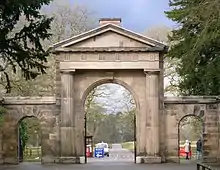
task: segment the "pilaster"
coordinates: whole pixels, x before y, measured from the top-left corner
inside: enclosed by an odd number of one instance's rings
[[[144,72],[146,76],[146,92],[145,90],[146,96],[146,106],[147,104],[146,111],[147,118],[146,123],[146,128],[145,126],[146,132],[146,157],[142,157],[142,162],[147,163],[161,163],[161,159],[159,156],[159,144],[160,146],[159,137],[159,89],[159,76],[160,70],[146,70],[145,68]]]
[[[74,115],[74,71],[61,71],[61,106],[60,125],[60,130],[61,150],[61,155],[60,162],[63,163],[76,163],[75,152],[75,140]]]

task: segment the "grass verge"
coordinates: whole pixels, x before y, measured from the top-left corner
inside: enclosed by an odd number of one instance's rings
[[[126,149],[132,152],[134,152],[134,142],[125,142],[123,143],[122,144],[122,148]]]
[[[39,162],[41,159],[41,147],[26,147],[24,151],[24,160],[22,161],[31,162]]]

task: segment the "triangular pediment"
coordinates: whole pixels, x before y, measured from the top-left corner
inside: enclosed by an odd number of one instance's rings
[[[73,48],[76,47],[81,47],[90,48],[95,47],[93,48],[100,47],[148,47],[152,45],[148,44],[147,44],[128,37],[117,33],[113,31],[108,31],[98,35],[84,40],[76,43],[70,42],[72,43],[67,44],[64,46],[63,47]]]
[[[85,33],[75,36],[63,41],[57,43],[52,46],[54,49],[61,48],[65,49],[66,48],[70,49],[79,48],[112,48],[110,47],[116,48],[120,47],[127,48],[125,47],[133,48],[137,47],[138,48],[144,48],[142,47],[150,48],[150,47],[165,49],[166,45],[162,43],[152,39],[139,34],[135,33],[124,28],[113,24],[107,24],[105,25],[89,31]]]

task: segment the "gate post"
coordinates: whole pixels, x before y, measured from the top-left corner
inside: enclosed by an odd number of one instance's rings
[[[204,141],[203,146],[203,162],[206,163],[218,163],[218,159],[219,143],[219,129],[218,124],[219,126],[218,111],[218,104],[214,104],[216,103],[212,104],[207,104],[206,107],[206,113],[204,125],[205,125]]]
[[[61,71],[61,103],[60,128],[61,152],[60,163],[77,163],[79,162],[79,158],[78,158],[74,155],[75,151],[75,139],[74,126],[75,124],[73,116],[74,116],[74,78],[73,71]]]
[[[150,119],[145,121],[149,122],[149,124],[145,126],[149,126],[148,131],[149,131],[147,136],[146,137],[146,157],[144,157],[142,162],[147,163],[161,163],[161,158],[159,154],[160,153],[159,148],[160,150],[159,128],[159,115],[160,111],[159,102],[160,98],[159,93],[159,76],[160,70],[144,70],[146,75],[146,101],[148,104],[147,113],[147,119]]]

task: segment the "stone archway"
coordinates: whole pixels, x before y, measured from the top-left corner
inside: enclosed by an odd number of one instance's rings
[[[14,164],[19,163],[19,157],[18,153],[19,145],[18,139],[19,135],[18,136],[19,129],[18,131],[19,126],[19,122],[23,119],[27,117],[34,117],[38,119],[43,129],[43,125],[45,120],[45,115],[39,110],[38,110],[36,106],[20,105],[19,105],[15,107],[11,105],[10,106],[6,106],[7,110],[7,112],[4,116],[4,120],[2,128],[3,140],[2,142],[3,146],[3,151],[4,163],[12,163]]]
[[[148,155],[152,158],[155,152],[159,153],[159,133],[156,131],[159,130],[159,124],[158,119],[159,115],[159,97],[155,98],[157,96],[150,96],[158,94],[158,89],[154,89],[155,82],[150,82],[152,83],[147,91],[146,89],[146,76],[143,71],[136,71],[136,74],[126,71],[117,71],[112,72],[113,76],[112,78],[109,78],[108,73],[102,69],[102,72],[98,71],[81,71],[77,75],[77,71],[73,74],[68,73],[69,78],[64,80],[68,80],[72,79],[71,76],[74,77],[74,87],[72,81],[70,82],[64,81],[63,83],[66,87],[65,91],[65,95],[72,95],[75,96],[71,98],[61,97],[61,110],[65,108],[65,112],[61,113],[61,122],[65,123],[67,127],[61,127],[61,155],[73,155],[73,153],[77,154],[75,160],[76,158],[78,162],[80,157],[84,156],[84,144],[83,146],[84,138],[84,116],[83,103],[85,99],[85,91],[89,88],[93,86],[89,86],[97,82],[101,82],[103,79],[112,82],[116,82],[119,80],[118,82],[125,82],[132,90],[137,102],[139,111],[137,117],[136,116],[137,124],[136,134],[137,140],[137,156],[147,157]],[[70,143],[74,144],[70,148],[65,146]],[[73,95],[72,88],[77,89]],[[93,75],[85,79],[91,72]],[[146,94],[150,98],[149,101],[146,98]],[[62,76],[67,77],[67,72]],[[152,93],[147,93],[150,88]],[[156,138],[149,138],[149,136],[153,136]],[[157,74],[150,75],[157,77]],[[70,101],[75,101],[75,105]],[[147,104],[147,100],[151,104],[149,105]],[[149,110],[154,111],[149,114]],[[137,81],[139,84],[134,83]],[[72,134],[71,138],[69,134]]]
[[[68,162],[70,163],[79,162],[80,157],[85,157],[84,144],[84,120],[83,103],[85,99],[85,92],[91,85],[95,85],[97,82],[108,81],[117,83],[124,82],[127,87],[133,94],[136,99],[139,111],[136,118],[137,124],[136,132],[137,148],[136,152],[137,156],[141,158],[141,162],[161,162],[159,128],[159,116],[163,111],[163,56],[167,49],[166,45],[159,42],[140,35],[126,29],[117,24],[118,20],[114,20],[114,23],[106,21],[104,25],[85,33],[57,43],[53,45],[52,50],[56,55],[57,71],[57,75],[56,79],[57,83],[57,100],[60,101],[61,112],[60,117],[60,143],[61,153],[60,162]]]
[[[42,132],[39,118],[38,118],[34,116],[24,116],[18,121],[17,126],[18,135],[17,140],[17,154],[19,161],[19,162],[23,162],[29,159],[41,160],[41,154],[42,148],[40,147],[39,149],[39,142],[41,145]],[[28,143],[29,137],[30,135],[34,136],[32,135],[35,134],[38,136],[35,140],[37,144],[36,146],[35,144],[35,149],[34,153],[32,153],[33,149],[30,149],[30,152],[26,153],[25,148],[26,148]],[[27,133],[30,129],[29,125],[33,126],[33,122],[34,124],[35,128],[31,133]],[[25,132],[25,133],[22,133],[22,131]],[[31,124],[30,124],[30,120],[31,120]],[[25,136],[23,135],[25,134]],[[39,137],[40,135],[40,139]],[[35,152],[36,150],[36,154]],[[34,127],[31,127],[32,128]]]
[[[178,151],[179,163],[181,163],[180,147],[181,143],[181,125],[183,125],[185,120],[186,122],[188,117],[189,118],[194,121],[193,124],[188,122],[185,123],[189,125],[192,127],[192,126],[196,126],[201,130],[198,137],[196,134],[197,138],[192,141],[193,140],[189,138],[191,135],[187,136],[189,137],[183,141],[188,140],[191,142],[191,155],[189,156],[190,160],[195,162],[196,160],[196,150],[195,145],[199,138],[200,139],[201,139],[203,144],[204,133],[205,129],[204,122],[204,117],[203,116],[199,114],[200,115],[192,114],[187,114],[181,118],[178,123]],[[193,107],[198,107],[198,105],[196,105]],[[196,125],[194,124],[195,122],[196,119]],[[198,133],[197,129],[196,132]],[[201,158],[200,161],[202,160]]]
[[[203,146],[204,151],[203,156],[203,162],[217,162],[218,152],[218,128],[219,130],[218,123],[218,102],[215,97],[211,97],[193,96],[192,97],[188,96],[189,97],[175,97],[165,98],[164,105],[165,103],[165,110],[164,108],[165,115],[161,117],[163,121],[161,119],[162,127],[166,133],[161,133],[160,135],[163,140],[161,141],[162,151],[166,158],[165,162],[174,162],[179,163],[179,156],[178,128],[180,120],[185,116],[190,115],[200,117],[203,121],[203,128],[204,126],[203,133],[204,131],[203,137],[204,141]]]
[[[6,108],[6,112],[3,118],[4,120],[1,128],[2,140],[1,138],[2,148],[0,154],[1,159],[2,163],[7,164],[19,164],[18,153],[18,125],[19,121],[26,117],[34,117],[38,119],[40,123],[42,135],[41,141],[42,149],[42,154],[41,161],[44,163],[50,162],[54,162],[58,154],[59,156],[59,145],[57,145],[57,138],[53,137],[54,133],[57,134],[56,116],[56,112],[55,101],[53,97],[49,97],[43,98],[37,97],[33,98],[27,97],[20,97],[16,98],[11,97],[5,98],[4,103],[4,107]]]
[[[116,84],[117,84],[125,88],[131,95],[134,100],[135,104],[135,108],[134,123],[133,121],[134,127],[134,132],[133,136],[134,144],[134,162],[136,162],[136,148],[137,150],[136,143],[137,143],[141,141],[136,142],[136,135],[139,134],[140,136],[140,132],[137,132],[137,122],[140,121],[140,120],[137,121],[136,116],[137,118],[140,113],[140,104],[139,100],[138,95],[137,95],[135,90],[131,88],[131,86],[121,79],[116,78],[112,79],[105,79],[99,78],[101,79],[96,81],[96,79],[92,80],[85,90],[82,95],[81,98],[82,104],[81,102],[82,107],[82,111],[81,112],[85,114],[85,102],[87,97],[92,90],[97,87],[101,85],[109,83]],[[86,118],[86,114],[85,116],[84,123],[82,124],[85,124]],[[84,149],[86,146],[86,142],[84,145]],[[84,127],[85,131],[86,131],[86,126],[85,129]],[[85,133],[86,135],[86,132]]]

